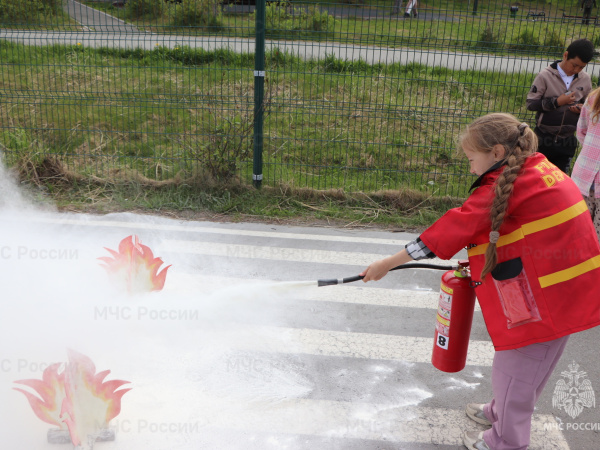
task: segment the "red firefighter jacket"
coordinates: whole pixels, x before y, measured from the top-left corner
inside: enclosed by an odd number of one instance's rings
[[[450,259],[463,248],[467,246],[473,282],[489,334],[496,350],[507,350],[554,339],[600,325],[600,248],[587,206],[572,180],[552,164],[542,154],[536,153],[527,158],[515,183],[497,245],[498,267],[483,280],[480,276],[485,260],[484,254],[488,245],[491,226],[490,215],[494,184],[503,169],[494,167],[478,179],[474,186],[478,186],[461,207],[450,210],[419,237],[435,255],[443,259]]]

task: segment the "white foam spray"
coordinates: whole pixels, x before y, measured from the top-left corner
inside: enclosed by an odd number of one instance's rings
[[[96,445],[102,449],[149,450],[215,448],[232,449],[244,447],[220,428],[229,419],[233,424],[240,401],[247,406],[260,400],[262,406],[307,395],[313,388],[312,383],[291,362],[281,361],[267,353],[261,356],[237,348],[254,342],[259,355],[263,338],[259,327],[246,326],[243,320],[255,313],[261,299],[272,299],[284,294],[287,299],[300,289],[317,282],[253,283],[236,287],[218,286],[205,290],[189,290],[171,283],[181,274],[193,277],[194,269],[185,258],[165,260],[165,264],[172,264],[165,288],[160,292],[130,296],[115,289],[97,258],[108,254],[104,247],[116,249],[121,239],[130,234],[139,234],[143,242],[161,257],[161,236],[157,233],[128,229],[96,228],[84,225],[89,216],[53,213],[51,208],[34,205],[16,184],[14,178],[0,165],[0,276],[2,280],[2,310],[0,314],[0,340],[3,344],[0,356],[0,421],[3,425],[2,447],[16,450],[56,448],[46,442],[46,431],[53,426],[38,420],[23,394],[13,390],[16,380],[41,379],[43,370],[53,363],[66,361],[69,347],[93,359],[97,371],[112,370],[105,380],[122,379],[130,381],[133,389],[123,397],[121,414],[113,422],[117,440]],[[129,217],[139,223],[151,217],[120,214],[119,220]],[[67,225],[51,220],[59,217],[69,219]]]
[[[269,302],[293,302],[311,289],[318,289],[317,280],[284,282],[254,281],[233,285],[194,282],[194,275],[202,271],[190,256],[170,254],[159,231],[146,229],[87,226],[91,216],[79,214],[58,214],[50,207],[34,206],[16,185],[14,180],[0,164],[0,276],[2,280],[2,309],[0,313],[0,393],[0,421],[3,425],[2,447],[17,450],[56,450],[56,446],[46,443],[46,433],[52,426],[37,419],[22,394],[12,389],[16,380],[41,378],[43,371],[49,364],[66,361],[69,347],[93,359],[97,371],[112,370],[105,380],[122,379],[130,381],[132,390],[123,396],[121,413],[111,424],[116,432],[116,441],[97,444],[99,449],[149,450],[215,448],[223,450],[248,449],[302,448],[302,442],[292,438],[253,439],[252,430],[270,433],[270,420],[282,420],[290,414],[290,423],[281,425],[293,431],[294,411],[314,390],[314,379],[296,357],[270,352],[270,343],[287,339],[271,331],[278,323],[278,316],[263,306]],[[131,296],[119,291],[112,285],[97,258],[108,255],[104,247],[116,249],[121,239],[135,233],[170,267],[164,291]],[[418,390],[393,393],[396,406],[416,404],[431,394]],[[117,214],[114,219],[139,223],[167,220],[130,214]],[[351,417],[365,408],[358,404],[345,412]],[[369,415],[374,419],[385,413],[371,407]],[[268,332],[252,322],[268,323]],[[233,434],[227,428],[244,423]],[[383,368],[379,367],[373,377],[381,377]]]

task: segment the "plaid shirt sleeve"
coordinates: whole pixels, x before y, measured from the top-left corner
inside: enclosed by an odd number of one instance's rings
[[[437,256],[420,240],[422,239],[418,238],[417,239],[408,243],[405,247],[410,257],[415,260],[418,260],[435,258]]]

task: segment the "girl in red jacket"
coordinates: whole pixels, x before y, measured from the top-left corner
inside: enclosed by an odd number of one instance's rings
[[[466,432],[462,438],[468,449],[525,450],[529,445],[531,422],[534,406],[560,357],[570,334],[600,325],[600,297],[597,284],[600,274],[600,249],[587,207],[578,189],[569,177],[536,151],[538,138],[529,127],[509,114],[494,113],[475,120],[460,137],[459,144],[470,162],[471,172],[479,177],[470,189],[475,189],[460,208],[451,209],[416,239],[397,254],[373,263],[362,274],[365,282],[382,279],[392,267],[417,259],[437,257],[448,260],[465,247],[468,251],[472,279],[487,327],[496,351],[492,368],[493,398],[488,404],[467,404],[467,415],[479,423],[491,426],[484,432]]]

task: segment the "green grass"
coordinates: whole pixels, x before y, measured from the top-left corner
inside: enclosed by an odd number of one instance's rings
[[[165,209],[180,214],[199,210],[248,218],[256,216],[285,220],[299,215],[307,220],[343,221],[347,223],[401,224],[407,227],[424,226],[465,195],[472,179],[462,158],[456,154],[454,141],[461,128],[473,118],[491,111],[508,111],[531,123],[532,117],[523,104],[534,74],[458,71],[412,64],[370,64],[331,57],[305,62],[277,48],[267,54],[266,107],[263,158],[263,190],[249,188],[252,172],[253,55],[222,50],[209,52],[184,46],[186,35],[253,36],[254,24],[250,15],[223,15],[223,25],[217,28],[175,28],[147,18],[134,24],[148,30],[175,33],[180,46],[172,50],[159,46],[150,51],[67,46],[29,47],[0,40],[0,148],[9,164],[63,207],[104,212],[117,209]],[[546,52],[563,39],[585,35],[597,41],[596,28],[557,22],[527,22],[483,14],[486,5],[499,14],[507,5],[496,2],[480,5],[480,15],[468,13],[469,2],[440,2],[437,8],[453,9],[460,21],[336,19],[334,32],[305,34],[303,38],[360,44],[524,53]],[[366,0],[360,8],[374,8],[384,4]],[[557,12],[567,3],[545,2]],[[281,37],[298,38],[295,31]]]
[[[21,184],[32,200],[42,203],[52,202],[59,209],[64,211],[103,214],[122,211],[159,214],[182,219],[232,221],[264,221],[294,224],[389,228],[399,231],[409,230],[416,231],[422,230],[432,223],[448,209],[462,204],[460,199],[445,197],[430,197],[413,191],[373,193],[369,195],[359,194],[345,194],[338,191],[317,191],[293,189],[286,186],[258,190],[248,186],[234,185],[209,187],[184,184],[159,186],[150,186],[133,181],[119,183],[79,181],[66,182],[64,177],[44,178],[36,183]]]
[[[0,140],[9,162],[17,166],[24,155],[54,155],[73,173],[110,179],[134,172],[150,180],[229,179],[250,180],[252,168],[253,55],[241,55],[225,50],[210,52],[183,47],[172,50],[160,47],[151,51],[86,48],[82,46],[29,47],[4,42],[0,44],[0,90],[2,94]],[[464,196],[470,179],[463,159],[456,155],[454,141],[462,126],[473,118],[491,111],[506,111],[531,120],[531,114],[525,110],[524,101],[533,74],[510,74],[430,68],[416,64],[370,64],[338,60],[334,57],[306,62],[278,50],[267,54],[266,112],[263,156],[264,184],[370,192],[386,189],[414,189],[433,196]]]
[[[0,28],[16,29],[21,30],[42,30],[65,31],[82,31],[81,25],[73,19],[59,6],[55,9],[49,8],[42,10],[32,9],[34,10],[21,10],[21,14],[15,17],[4,9],[9,7],[8,2],[13,3],[13,0],[0,0]],[[10,5],[9,12],[14,13],[19,10],[17,5]],[[24,1],[21,5],[25,5]]]

